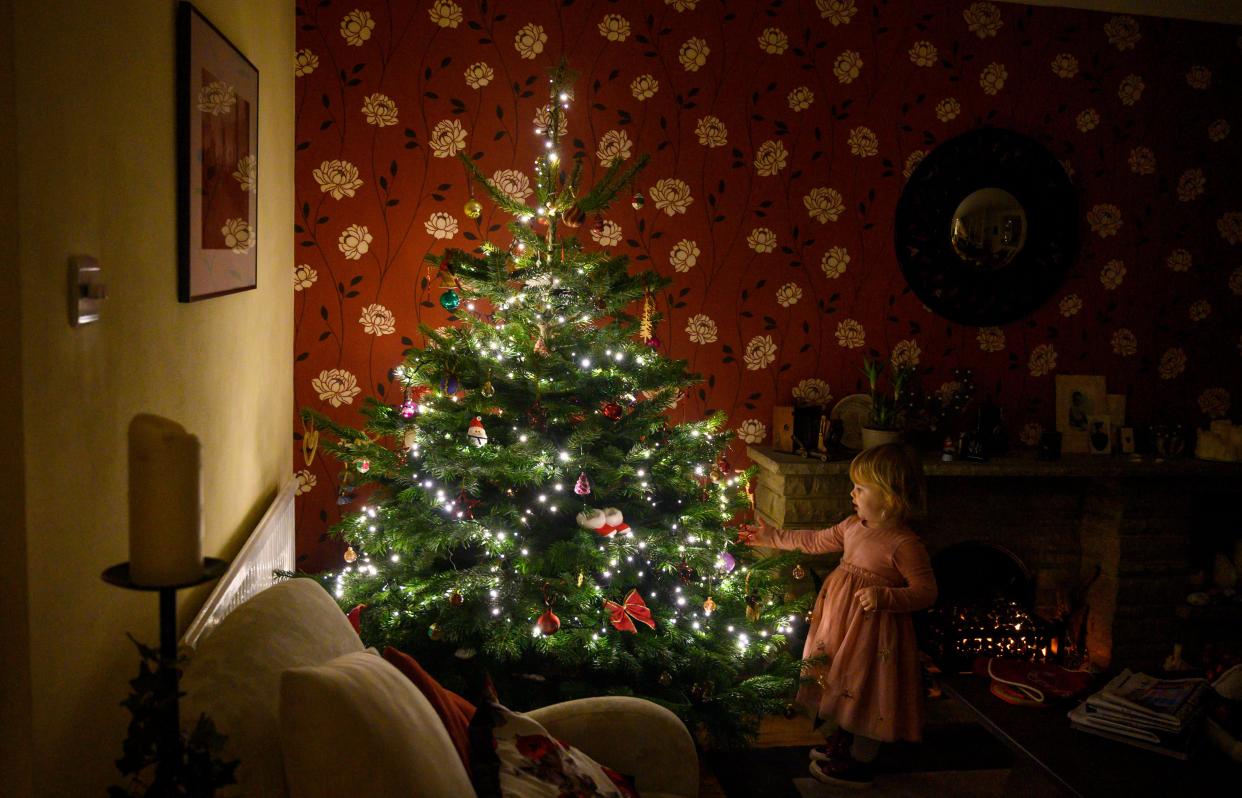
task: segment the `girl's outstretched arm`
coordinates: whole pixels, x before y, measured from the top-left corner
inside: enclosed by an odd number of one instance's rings
[[[893,555],[893,563],[906,582],[906,586],[898,588],[866,588],[867,591],[874,591],[875,609],[896,612],[912,612],[928,608],[934,604],[938,592],[928,553],[921,541],[913,539],[897,547]]]
[[[772,527],[760,520],[758,527],[747,527],[745,531],[752,533],[744,540],[748,545],[789,550],[799,550],[807,554],[817,554],[842,551],[844,547],[844,531],[845,521],[824,529],[806,530],[788,530]]]

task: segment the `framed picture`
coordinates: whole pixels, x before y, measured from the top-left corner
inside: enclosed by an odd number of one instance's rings
[[[1092,416],[1107,416],[1105,381],[1104,376],[1082,375],[1056,375],[1056,430],[1062,433],[1062,452],[1067,453],[1087,453],[1089,449],[1088,435],[1090,430],[1089,423]]]
[[[188,2],[181,2],[177,12],[177,28],[178,288],[179,301],[190,302],[256,288],[257,284],[258,156],[258,70],[235,46]]]

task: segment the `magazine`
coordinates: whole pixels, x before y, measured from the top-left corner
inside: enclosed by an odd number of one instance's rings
[[[1169,733],[1161,734],[1149,731],[1137,730],[1132,727],[1107,721],[1092,713],[1085,701],[1068,713],[1072,728],[1091,734],[1179,759],[1189,759],[1198,737],[1191,728],[1177,733]]]
[[[1181,728],[1200,712],[1204,698],[1210,687],[1205,679],[1161,679],[1125,669],[1102,689],[1087,699],[1094,708],[1130,718],[1134,721],[1176,730]]]

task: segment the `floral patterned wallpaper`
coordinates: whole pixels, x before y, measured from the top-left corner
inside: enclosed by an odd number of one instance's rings
[[[613,160],[653,156],[636,187],[647,201],[636,209],[626,197],[580,233],[674,279],[660,303],[662,348],[705,377],[674,411],[693,416],[723,408],[743,441],[767,442],[773,406],[858,392],[862,357],[874,351],[919,367],[926,391],[950,390],[955,369],[973,369],[980,392],[995,396],[1015,437],[1028,444],[1053,423],[1054,374],[1104,374],[1110,393],[1126,393],[1131,422],[1177,419],[1193,424],[1230,415],[1242,385],[1242,148],[1238,147],[1242,41],[1237,27],[987,2],[926,3],[909,0],[404,0],[299,0],[297,52],[292,57],[297,83],[296,333],[295,400],[356,424],[364,395],[393,399],[388,373],[424,324],[445,322],[423,256],[488,239],[507,246],[506,218],[485,200],[481,219],[469,219],[462,206],[475,195],[455,154],[464,151],[513,196],[527,198],[548,69],[563,55],[580,74],[565,139],[585,157],[585,184]],[[1040,140],[1062,161],[1079,191],[1082,245],[1076,264],[1056,295],[1029,317],[1001,327],[968,328],[934,316],[909,292],[894,255],[892,219],[906,177],[938,142],[983,125],[1004,126]],[[336,564],[337,549],[321,536],[338,515],[339,466],[316,453],[316,438],[295,418],[299,496],[299,552],[309,570]],[[732,459],[745,463],[741,441]]]

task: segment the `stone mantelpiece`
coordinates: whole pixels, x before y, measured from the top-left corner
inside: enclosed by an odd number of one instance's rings
[[[1039,461],[1032,454],[1001,458],[985,463],[962,461],[944,463],[930,453],[923,462],[928,481],[928,518],[918,529],[932,554],[955,543],[975,539],[1004,546],[1015,553],[1036,577],[1036,610],[1049,618],[1057,615],[1058,605],[1100,569],[1089,595],[1088,652],[1098,665],[1110,662],[1141,667],[1157,665],[1179,639],[1176,612],[1189,589],[1190,543],[1204,506],[1220,506],[1242,486],[1242,465],[1184,459],[1162,462],[1095,455],[1068,455],[1057,461]],[[851,512],[848,460],[826,462],[749,446],[747,452],[758,468],[755,485],[755,514],[765,522],[789,528],[815,528],[835,523]]]

